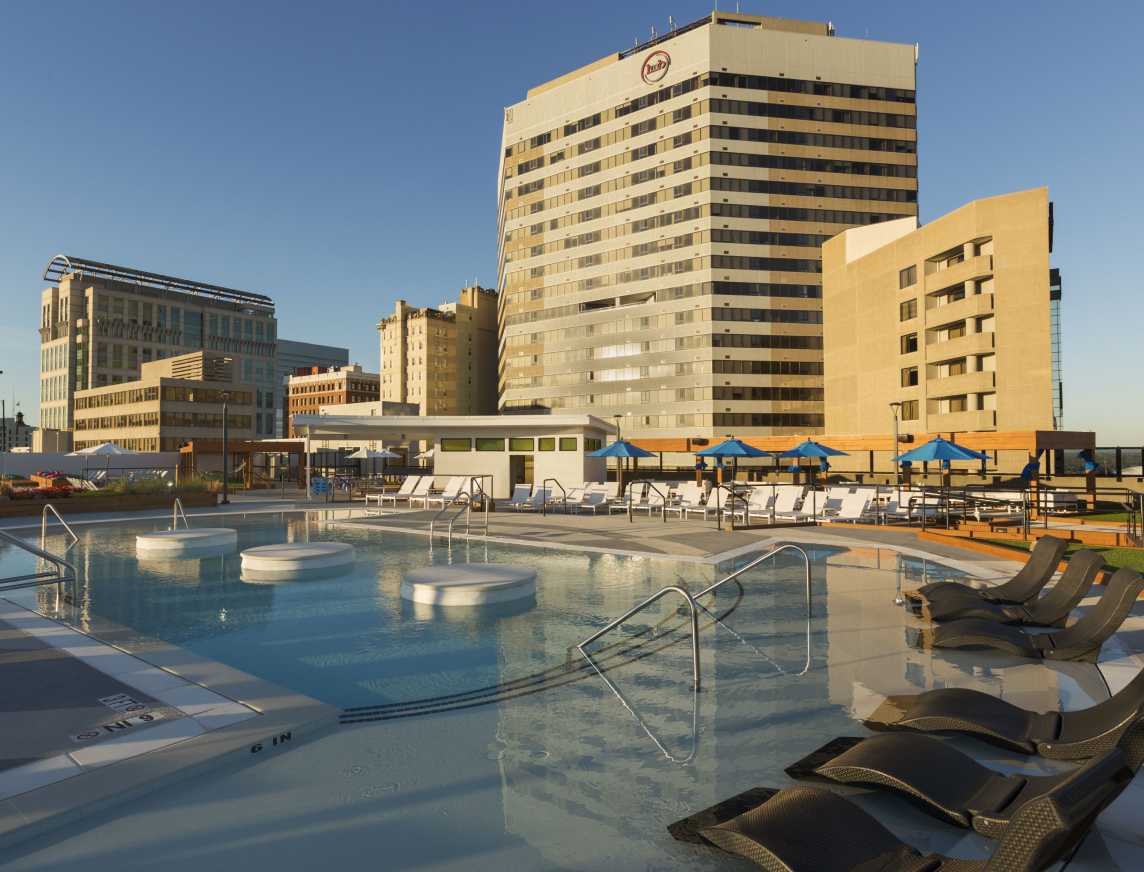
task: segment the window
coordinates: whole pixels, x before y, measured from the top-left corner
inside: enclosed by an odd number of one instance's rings
[[[594,438],[589,438],[585,437],[584,443],[585,451],[588,452],[595,451],[601,449],[603,446],[602,440]],[[568,441],[576,442],[574,438]]]
[[[441,452],[467,452],[472,450],[472,440],[468,438],[453,437],[455,438],[442,438],[440,442]]]
[[[917,317],[917,299],[910,299],[900,303],[900,321],[906,321]]]
[[[899,288],[905,288],[914,285],[917,280],[917,270],[916,265],[912,265],[901,270],[899,274]]]
[[[965,358],[949,363],[947,376],[955,376],[965,374],[966,370],[966,361]]]
[[[919,414],[919,402],[916,400],[911,400],[902,403],[901,410],[901,416],[903,421],[913,421],[918,420]]]
[[[509,439],[509,450],[515,452],[531,452],[535,450],[535,439],[528,437],[513,437]]]
[[[482,451],[503,452],[505,449],[505,439],[502,437],[478,437],[476,440],[476,451]]]
[[[540,451],[556,451],[556,441],[555,437],[542,437],[538,439],[538,446]]]
[[[573,451],[577,450],[577,441],[576,437],[560,437],[559,442],[559,447],[561,451]]]
[[[948,402],[948,413],[957,413],[967,411],[967,396],[951,397]]]
[[[900,336],[900,352],[903,354],[910,354],[918,351],[918,337],[917,333],[911,333]]]
[[[908,367],[901,370],[901,387],[910,387],[918,385],[918,367]]]

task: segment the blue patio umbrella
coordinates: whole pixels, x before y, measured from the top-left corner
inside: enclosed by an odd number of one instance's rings
[[[731,458],[732,464],[732,483],[734,482],[737,470],[737,460],[742,457],[752,458],[771,457],[771,453],[764,451],[733,437],[730,437],[720,443],[695,453],[701,457]],[[717,525],[721,526],[722,507],[717,505],[716,512]],[[732,514],[731,528],[734,529],[734,515]]]
[[[982,461],[987,460],[987,455],[968,448],[940,437],[935,437],[932,441],[899,455],[893,459],[897,462],[970,461]]]
[[[622,491],[623,477],[623,460],[629,458],[639,458],[654,457],[654,453],[643,449],[625,440],[621,439],[590,453],[585,456],[607,458],[613,457],[618,459],[617,480],[619,486],[618,490]]]
[[[779,457],[808,458],[825,458],[833,456],[847,456],[847,452],[835,449],[812,440],[808,439],[793,448],[781,453]]]

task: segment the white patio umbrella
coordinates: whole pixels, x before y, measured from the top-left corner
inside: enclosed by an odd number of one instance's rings
[[[75,456],[88,457],[101,456],[105,457],[105,482],[108,477],[110,462],[111,457],[121,455],[132,453],[125,450],[113,442],[107,442],[76,451],[71,452],[66,456]],[[88,467],[85,463],[84,470],[84,478],[87,479],[87,473]]]
[[[430,459],[434,457],[434,453],[435,449],[431,447],[425,451],[420,453],[416,455],[416,459]]]
[[[344,459],[357,460],[375,460],[379,459],[383,461],[383,471],[384,469],[384,460],[397,459],[399,455],[386,449],[376,450],[362,447],[347,455]]]

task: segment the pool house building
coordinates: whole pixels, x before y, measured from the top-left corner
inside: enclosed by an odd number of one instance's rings
[[[615,425],[589,414],[538,415],[438,416],[363,416],[297,415],[292,418],[293,433],[307,440],[306,455],[317,449],[347,442],[375,441],[385,443],[422,441],[428,443],[432,452],[434,473],[438,476],[465,475],[491,476],[493,499],[509,498],[515,483],[539,484],[552,477],[566,486],[588,481],[603,481],[606,475],[606,460],[587,456],[604,445],[616,431]]]

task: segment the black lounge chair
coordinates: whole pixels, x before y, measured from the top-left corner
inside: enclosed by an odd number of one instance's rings
[[[1131,682],[1111,697],[1087,709],[1067,712],[1036,713],[977,690],[954,688],[935,689],[914,695],[889,696],[863,723],[867,728],[877,731],[905,731],[965,734],[1011,751],[1054,759],[1075,760],[1088,758],[1111,749],[1133,722],[1144,715],[1144,669]]]
[[[885,733],[866,738],[843,737],[835,740],[785,770],[796,780],[809,778],[885,790],[899,794],[929,814],[955,826],[970,828],[990,838],[1000,838],[1023,807],[1048,793],[1074,773],[1070,772],[1050,775],[1002,774],[983,766],[941,738],[913,733]],[[1121,738],[1116,753],[1093,758],[1081,768],[1104,771],[1111,778],[1118,768],[1126,766],[1134,776],[1144,757],[1144,723],[1137,719]]]
[[[962,619],[930,629],[907,630],[907,634],[915,634],[914,645],[921,648],[989,648],[1022,657],[1067,661],[1096,662],[1102,644],[1116,632],[1128,615],[1144,588],[1144,579],[1139,572],[1129,568],[1121,568],[1112,577],[1098,603],[1071,626],[1054,632],[1031,635],[1020,628],[978,619]]]
[[[972,594],[952,592],[924,602],[920,609],[921,616],[930,620],[941,622],[971,618],[1006,624],[1030,626],[1063,627],[1068,614],[1076,607],[1087,593],[1102,570],[1104,559],[1094,552],[1085,550],[1077,553],[1071,558],[1066,569],[1057,582],[1045,595],[1034,598],[1023,604],[1003,604],[990,602]]]
[[[903,595],[911,609],[920,610],[923,603],[935,601],[942,597],[968,595],[989,602],[1001,604],[1021,604],[1034,598],[1053,576],[1067,548],[1067,542],[1059,537],[1044,536],[1036,541],[1025,564],[1009,581],[996,585],[980,588],[952,581],[933,582],[912,590],[903,591]]]
[[[982,860],[951,859],[937,854],[924,855],[898,839],[869,814],[841,796],[822,789],[797,786],[777,791],[758,787],[668,827],[673,837],[682,841],[712,845],[748,859],[769,872],[1040,872],[1069,854],[1085,835],[1101,811],[1112,802],[1132,779],[1121,752],[1114,749],[1101,764],[1076,770],[1045,794],[1027,803],[1016,813],[990,858]]]

